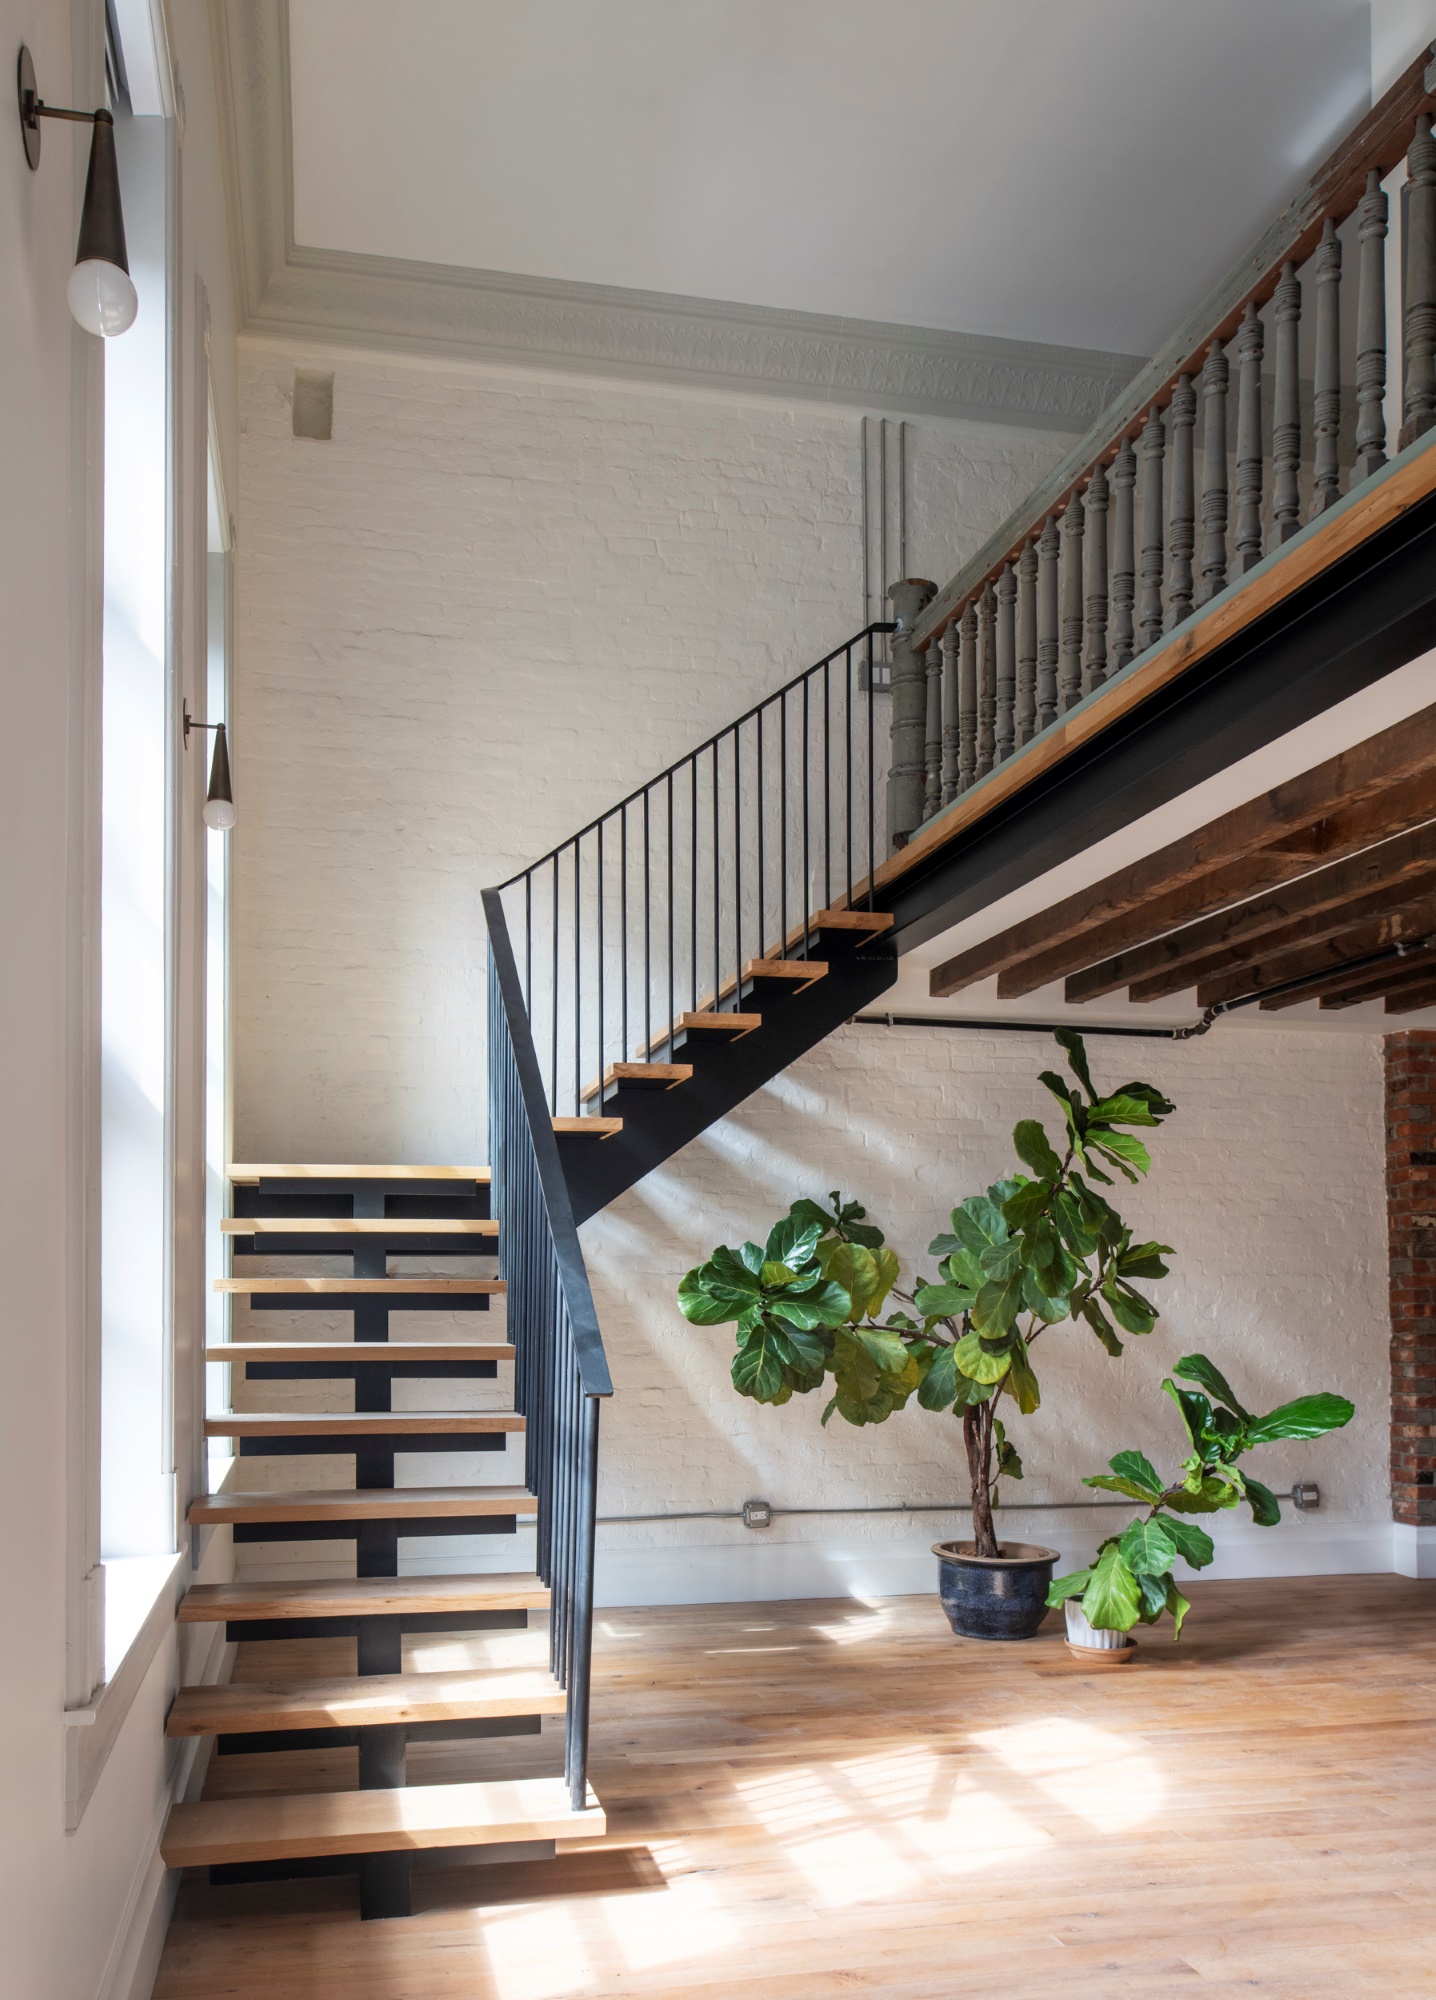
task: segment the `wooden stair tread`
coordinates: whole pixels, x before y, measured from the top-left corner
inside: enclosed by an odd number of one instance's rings
[[[218,1278],[213,1281],[215,1292],[236,1294],[339,1293],[343,1294],[482,1295],[503,1295],[507,1289],[505,1280],[448,1277],[436,1278],[408,1278],[398,1277],[368,1278],[295,1275],[287,1277],[239,1278]]]
[[[563,1713],[565,1694],[552,1674],[540,1668],[511,1671],[432,1672],[333,1678],[308,1682],[247,1682],[179,1687],[165,1726],[169,1737],[253,1733],[273,1730],[386,1726],[528,1714]]]
[[[676,1024],[679,1031],[725,1033],[740,1039],[762,1027],[762,1013],[704,1010],[680,1013]]]
[[[553,1130],[557,1136],[581,1136],[606,1139],[622,1132],[624,1120],[620,1117],[582,1116],[565,1117],[555,1116],[552,1121]]]
[[[177,1612],[179,1622],[204,1623],[411,1614],[444,1614],[505,1609],[543,1609],[549,1605],[549,1590],[533,1573],[302,1580],[287,1582],[237,1582],[189,1587]]]
[[[271,1233],[289,1235],[303,1234],[348,1235],[378,1234],[388,1236],[413,1235],[498,1236],[500,1223],[494,1219],[341,1217],[327,1218],[304,1216],[278,1217],[231,1217],[221,1218],[222,1233],[248,1235]]]
[[[254,1185],[262,1180],[293,1181],[311,1180],[332,1181],[446,1181],[488,1183],[491,1179],[491,1167],[384,1165],[236,1164],[228,1168],[228,1179],[234,1185]]]
[[[744,967],[742,977],[744,981],[762,979],[794,981],[799,984],[799,991],[826,975],[828,968],[826,962],[809,959],[787,960],[751,959]]]
[[[591,1080],[581,1091],[581,1101],[589,1102],[612,1089],[622,1086],[663,1089],[672,1089],[692,1079],[693,1065],[679,1062],[623,1062],[612,1064],[605,1072],[601,1083]]]
[[[278,1794],[177,1804],[171,1808],[161,1842],[162,1859],[171,1868],[550,1839],[601,1836],[606,1820],[591,1790],[586,1810],[575,1812],[562,1777],[310,1794]]]
[[[374,1436],[472,1433],[519,1432],[526,1430],[526,1419],[514,1413],[458,1410],[449,1412],[390,1411],[386,1412],[221,1412],[205,1417],[205,1435],[211,1437],[238,1437],[342,1434]]]
[[[467,1487],[438,1487],[302,1489],[287,1491],[228,1491],[195,1498],[190,1504],[188,1518],[194,1524],[214,1524],[311,1521],[462,1517],[492,1515],[531,1515],[537,1512],[538,1500],[526,1488],[495,1486]]]
[[[205,1351],[206,1362],[233,1364],[248,1362],[357,1362],[412,1361],[416,1362],[511,1361],[515,1355],[511,1344],[456,1340],[442,1342],[401,1340],[368,1342],[339,1340],[322,1342],[227,1341],[208,1346]]]
[[[892,913],[887,912],[832,908],[817,912],[809,921],[809,931],[817,929],[862,931],[876,935],[891,930],[895,921]],[[801,939],[802,933],[800,928],[796,934]]]

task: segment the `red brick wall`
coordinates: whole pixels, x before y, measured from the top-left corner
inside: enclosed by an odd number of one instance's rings
[[[1391,1460],[1394,1519],[1412,1525],[1436,1524],[1436,1031],[1412,1030],[1385,1037],[1385,1063],[1392,1387]]]

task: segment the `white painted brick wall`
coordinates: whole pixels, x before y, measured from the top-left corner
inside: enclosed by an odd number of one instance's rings
[[[477,890],[539,853],[858,625],[861,601],[858,423],[852,412],[248,342],[243,367],[236,720],[236,1150],[249,1157],[482,1158],[484,951]],[[940,1498],[961,1488],[955,1427],[914,1409],[880,1430],[820,1429],[817,1397],[775,1413],[736,1398],[727,1382],[729,1335],[688,1328],[672,1302],[677,1277],[715,1242],[756,1231],[799,1193],[840,1184],[867,1200],[908,1254],[922,1250],[953,1200],[1010,1167],[1009,1127],[1046,1100],[1033,1075],[1052,1048],[1026,1036],[844,1030],[585,1228],[585,1243],[619,1392],[605,1415],[604,1511],[728,1507],[752,1495],[812,1506]],[[1180,1113],[1157,1138],[1155,1179],[1129,1202],[1135,1222],[1179,1247],[1162,1329],[1117,1364],[1075,1329],[1048,1337],[1041,1367],[1047,1407],[1023,1429],[1031,1498],[1066,1497],[1121,1444],[1177,1448],[1156,1383],[1179,1351],[1208,1348],[1260,1404],[1318,1385],[1351,1393],[1361,1414],[1343,1438],[1269,1457],[1268,1483],[1318,1477],[1333,1520],[1385,1520],[1385,1327],[1380,1058],[1376,1042],[1223,1025],[1193,1045],[1094,1043],[1101,1075],[1142,1073],[1172,1091]],[[1059,451],[1062,440],[971,425],[919,425],[912,445],[911,569],[943,581]],[[296,361],[336,369],[334,441],[294,440],[287,401]],[[880,1518],[782,1523],[773,1539],[896,1549],[912,1525]],[[742,1543],[743,1529],[703,1523],[605,1530],[605,1546]],[[494,1459],[424,1463],[423,1477],[506,1476]]]

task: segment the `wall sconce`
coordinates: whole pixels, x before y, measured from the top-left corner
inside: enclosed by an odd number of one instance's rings
[[[27,47],[20,47],[17,70],[19,112],[26,158],[32,171],[39,167],[42,116],[92,124],[93,134],[75,263],[67,288],[68,305],[76,321],[88,332],[107,337],[125,332],[137,318],[138,298],[128,268],[112,114],[104,108],[90,113],[48,106],[39,98],[33,62]]]
[[[225,724],[200,724],[191,717],[186,703],[183,708],[183,730],[186,747],[191,730],[213,730],[216,738],[203,817],[206,825],[213,830],[226,831],[232,828],[237,820],[233,801]]]

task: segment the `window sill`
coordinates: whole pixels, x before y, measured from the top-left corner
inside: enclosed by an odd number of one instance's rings
[[[64,1710],[66,1753],[66,1831],[73,1832],[78,1825],[125,1720],[159,1648],[173,1626],[187,1552],[180,1551],[170,1555],[106,1562],[106,1679],[88,1705]],[[111,1602],[112,1578],[120,1585]]]

